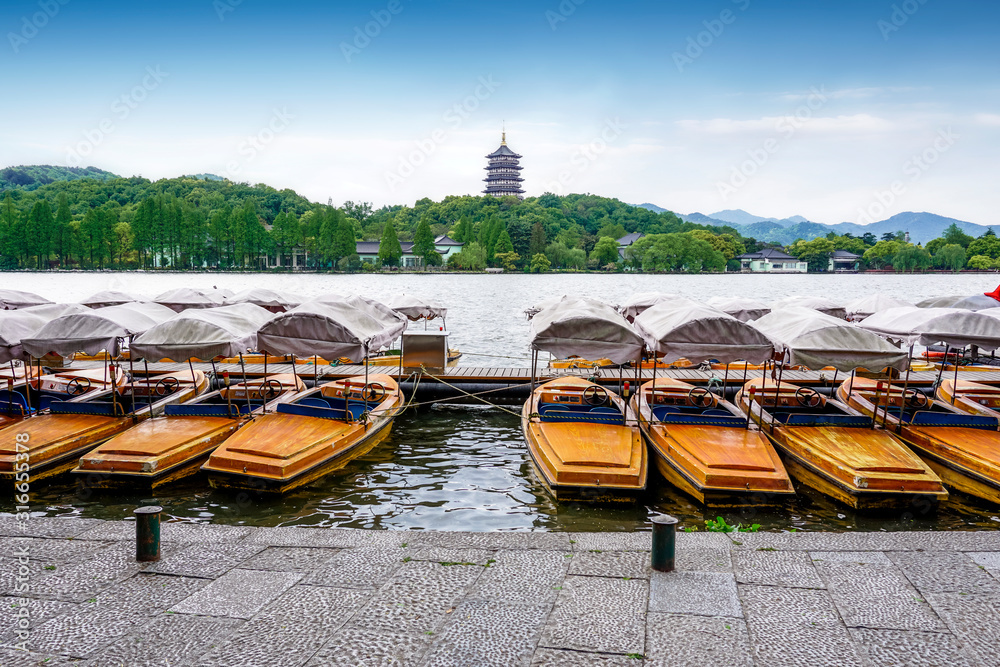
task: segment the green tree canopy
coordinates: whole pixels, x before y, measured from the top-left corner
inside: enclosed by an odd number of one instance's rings
[[[379,251],[377,257],[378,263],[383,266],[398,266],[402,257],[402,249],[396,233],[395,225],[390,221],[385,227],[380,242]]]

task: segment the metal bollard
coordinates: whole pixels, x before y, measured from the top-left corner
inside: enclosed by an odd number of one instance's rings
[[[674,570],[675,562],[675,543],[677,519],[668,515],[662,514],[652,518],[652,544],[651,565],[654,570],[664,572],[670,572]]]
[[[136,517],[136,560],[140,562],[154,562],[160,560],[160,515],[163,507],[155,506],[148,506],[133,510]]]

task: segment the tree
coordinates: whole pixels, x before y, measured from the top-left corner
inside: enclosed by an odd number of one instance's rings
[[[970,269],[979,270],[988,270],[994,268],[994,262],[991,258],[984,255],[975,255],[968,259],[967,265]]]
[[[941,248],[934,256],[937,264],[943,268],[950,269],[955,272],[959,271],[965,266],[966,260],[966,251],[961,245],[955,244],[948,244]]]
[[[540,220],[534,223],[531,229],[531,235],[529,245],[529,254],[532,258],[532,264],[536,255],[544,253],[546,244],[546,235],[544,226]]]
[[[612,263],[617,263],[619,260],[619,247],[616,239],[609,237],[601,237],[595,245],[591,255],[591,259],[596,260],[597,266],[603,266]]]
[[[865,232],[861,237],[863,242],[865,246],[874,246],[878,239],[873,233],[869,232]]]
[[[520,255],[518,253],[511,251],[506,252],[499,252],[494,255],[495,259],[506,271],[514,271],[517,267],[517,263],[520,259]]]
[[[402,255],[402,249],[396,233],[395,225],[390,221],[385,227],[381,238],[377,260],[380,266],[399,266]]]
[[[874,268],[879,269],[891,264],[892,258],[896,255],[901,245],[895,241],[880,240],[865,252],[863,256],[864,261]]]
[[[975,239],[961,230],[956,223],[952,223],[946,228],[942,234],[942,238],[946,241],[946,244],[957,244],[967,249]]]
[[[971,256],[978,255],[986,255],[993,259],[1000,258],[1000,240],[995,236],[983,236],[972,241],[967,247],[967,254]]]
[[[924,247],[933,256],[937,256],[939,251],[945,246],[949,245],[944,238],[938,237],[928,242]]]
[[[789,247],[789,251],[799,259],[808,263],[809,270],[813,272],[828,271],[830,259],[835,249],[834,242],[826,238],[820,237],[807,242],[798,240]]]
[[[514,252],[513,244],[509,235],[506,229],[502,229],[496,241],[494,249],[494,255],[502,253],[507,253]]]
[[[449,259],[449,265],[453,268],[465,270],[483,270],[486,266],[486,253],[484,248],[477,242],[472,242],[464,247],[462,251],[453,255]]]
[[[425,266],[429,265],[428,258],[432,253],[437,254],[434,242],[434,238],[432,234],[428,220],[428,216],[424,215],[421,219],[417,227],[414,237],[414,244],[411,252],[422,259]]]
[[[546,256],[541,253],[537,253],[532,258],[530,266],[530,271],[533,273],[540,273],[549,271],[551,264]]]
[[[902,245],[892,260],[893,267],[898,272],[911,272],[919,270],[925,270],[931,266],[933,261],[929,253],[924,248],[910,244]]]

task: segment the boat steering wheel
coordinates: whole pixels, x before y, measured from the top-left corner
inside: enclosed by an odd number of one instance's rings
[[[162,397],[175,392],[178,388],[180,384],[179,380],[172,376],[168,376],[157,381],[154,387],[154,393],[158,396]]]
[[[902,399],[908,406],[920,409],[926,408],[929,406],[930,402],[926,395],[913,388],[902,391]]]
[[[363,399],[367,402],[381,402],[387,394],[386,388],[381,384],[377,382],[371,382],[363,387],[361,394]]]
[[[281,382],[272,378],[265,381],[258,387],[258,393],[261,398],[265,400],[269,400],[274,398],[281,394],[283,388]]]
[[[590,385],[583,390],[582,397],[583,401],[588,405],[596,407],[605,405],[609,399],[608,393],[604,388],[597,385]]]
[[[81,377],[74,377],[68,381],[66,388],[67,393],[72,396],[80,395],[89,391],[92,385],[90,379],[85,377]]]
[[[806,387],[800,387],[796,390],[795,395],[796,401],[803,407],[815,408],[822,404],[822,396],[813,389]]]
[[[705,388],[701,387],[693,387],[688,393],[688,399],[693,406],[701,408],[706,408],[714,404],[712,393]]]

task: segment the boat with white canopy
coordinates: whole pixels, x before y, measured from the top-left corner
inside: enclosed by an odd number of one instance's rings
[[[393,420],[403,410],[403,396],[396,381],[387,374],[369,374],[367,365],[365,375],[324,383],[297,394],[241,429],[215,450],[203,467],[213,487],[236,488],[275,493],[283,493],[313,481],[343,466],[372,448],[389,434]],[[257,331],[257,347],[266,353],[336,359],[342,356],[364,358],[393,342],[406,328],[407,318],[372,300],[357,297],[337,301],[309,302],[276,316]]]
[[[914,303],[880,294],[873,294],[853,300],[846,305],[846,313],[848,321],[859,321],[876,313],[899,307],[914,307]]]
[[[238,303],[250,303],[264,308],[273,313],[284,312],[301,304],[308,300],[303,297],[293,294],[262,288],[251,288],[226,297],[222,300],[226,306]]]
[[[824,297],[801,295],[797,295],[784,298],[772,304],[772,311],[778,311],[785,312],[790,308],[808,308],[839,319],[846,319],[846,308],[842,305],[830,299]]]
[[[51,301],[33,293],[23,291],[8,289],[0,289],[0,310],[12,310],[54,303]]]
[[[654,379],[641,385],[629,404],[639,418],[640,427],[653,452],[657,467],[666,479],[704,504],[714,505],[745,504],[753,500],[769,502],[794,493],[794,489],[781,461],[767,437],[725,398],[726,382],[722,384],[721,395],[673,378],[656,378],[654,368]],[[635,318],[634,326],[651,352],[666,363],[682,357],[697,362],[713,359],[728,363],[737,359],[758,363],[771,359],[774,352],[774,343],[757,329],[727,314],[705,305],[685,302],[680,304],[661,303],[646,310]]]
[[[706,302],[707,305],[726,313],[743,322],[755,320],[771,312],[771,307],[764,303],[748,297],[728,297],[718,296],[709,298]]]
[[[213,308],[224,305],[225,295],[212,290],[203,290],[184,287],[169,290],[156,296],[152,301],[166,306],[177,312],[181,312],[188,309],[202,309]]]
[[[143,298],[127,293],[115,290],[102,290],[80,301],[79,303],[90,308],[98,308],[119,305],[127,303],[148,301],[148,299]]]
[[[811,388],[783,381],[780,368],[776,379],[756,378],[746,383],[737,396],[737,405],[756,422],[770,438],[782,456],[789,473],[799,481],[856,509],[927,509],[948,495],[937,475],[895,436],[875,426],[874,421],[846,404],[827,397]],[[909,356],[880,337],[842,320],[806,308],[790,308],[772,313],[751,324],[775,342],[776,350],[785,362],[817,368],[832,367],[836,372],[853,372],[858,368],[907,368]]]
[[[646,451],[635,414],[618,394],[597,383],[577,377],[556,378],[536,387],[532,379],[532,392],[522,409],[522,428],[532,462],[542,482],[555,497],[600,501],[631,500],[646,487],[648,468]],[[592,357],[606,357],[619,364],[641,358],[643,342],[628,322],[612,306],[590,299],[565,297],[555,304],[536,313],[530,322],[533,378],[539,350],[559,356],[578,355]]]
[[[685,299],[679,295],[671,293],[655,292],[645,292],[634,294],[619,305],[617,309],[630,323],[640,314],[647,309],[657,304],[665,302],[670,303]]]

